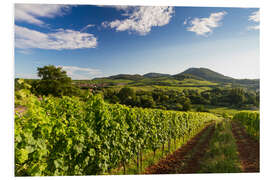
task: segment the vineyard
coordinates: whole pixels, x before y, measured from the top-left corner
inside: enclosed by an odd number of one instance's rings
[[[28,110],[24,113],[15,115],[15,150],[16,175],[20,176],[25,175],[73,175],[102,174],[108,172],[112,169],[118,167],[120,163],[124,166],[131,159],[135,156],[141,157],[144,151],[151,150],[154,152],[165,144],[188,138],[197,133],[205,126],[207,122],[217,119],[213,114],[205,113],[182,112],[135,108],[130,108],[119,104],[113,105],[105,103],[101,96],[90,96],[86,101],[82,101],[77,98],[63,97],[64,98],[46,97],[41,100],[29,93],[23,100]]]
[[[256,138],[259,139],[260,123],[260,116],[259,112],[247,112],[243,111],[236,114],[235,115],[233,119],[236,121],[241,123],[246,129],[247,133]]]
[[[260,75],[260,6],[245,8],[229,6],[213,5],[202,7],[192,4],[182,5],[150,3],[145,4],[115,4],[73,3],[52,4],[45,3],[20,3],[12,4],[13,18],[13,33],[8,42],[13,42],[13,56],[4,60],[13,64],[11,77],[4,72],[3,78],[8,84],[3,86],[7,91],[3,96],[13,95],[11,109],[5,99],[2,110],[12,118],[3,117],[3,124],[7,126],[4,137],[7,144],[2,149],[8,152],[1,153],[6,157],[11,154],[10,165],[4,161],[5,173],[13,177],[46,177],[61,176],[75,178],[79,176],[95,176],[127,178],[131,175],[138,177],[166,174],[180,176],[180,180],[186,174],[219,173],[258,173],[261,177],[260,154],[261,126],[260,112],[261,102]]]
[[[83,99],[76,97],[64,97],[59,98],[50,96],[46,97],[38,98],[24,89],[17,92],[15,103],[26,108],[25,112],[15,112],[15,176],[41,176],[64,175],[89,175],[110,174],[120,167],[125,175],[130,162],[135,162],[138,170],[136,173],[143,173],[143,163],[144,159],[150,156],[155,157],[157,152],[161,152],[164,157],[166,146],[169,152],[178,145],[178,142],[187,142],[194,136],[198,139],[205,137],[200,149],[207,148],[208,140],[213,138],[216,133],[212,130],[208,130],[208,135],[197,136],[204,129],[208,129],[209,124],[218,123],[222,120],[214,114],[201,112],[190,112],[170,111],[154,109],[133,108],[118,104],[107,104],[100,95],[90,95]],[[234,116],[234,121],[238,121],[246,127],[249,134],[259,136],[258,130],[259,114],[239,113]],[[195,144],[194,147],[200,146]],[[213,125],[211,127],[215,129]]]

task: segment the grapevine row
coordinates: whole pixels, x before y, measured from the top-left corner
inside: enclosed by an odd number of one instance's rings
[[[199,132],[208,122],[217,118],[212,114],[208,113],[168,111],[153,109],[132,108],[117,104],[114,105],[105,103],[102,97],[98,95],[89,97],[83,101],[75,97],[64,97],[60,98],[50,97],[43,97],[41,100],[30,94],[23,94],[23,105],[28,109],[23,113],[15,113],[15,176],[21,176],[36,175],[40,176],[53,175],[84,175],[101,174],[109,172],[120,165],[124,166],[132,159],[136,156],[138,157],[144,150],[151,150],[154,152],[165,144],[173,139],[176,141],[180,138],[187,138]]]
[[[235,120],[238,122],[240,122],[245,128],[248,134],[249,134],[254,137],[258,139],[259,138],[260,124],[260,116],[259,112],[255,112],[241,111],[243,112],[236,113],[233,118]]]

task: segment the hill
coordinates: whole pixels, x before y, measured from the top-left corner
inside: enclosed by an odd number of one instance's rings
[[[232,77],[224,76],[224,75],[211,70],[206,68],[190,68],[179,74],[174,75],[174,77],[176,77],[182,75],[192,75],[192,76],[201,78],[208,81],[221,82],[230,82],[234,79]]]
[[[126,86],[137,88],[145,89],[162,88],[174,88],[189,89],[194,88],[204,90],[206,88],[223,87],[241,87],[257,91],[259,90],[259,79],[236,79],[222,74],[206,68],[190,68],[182,72],[174,75],[158,73],[153,72],[147,73],[143,75],[137,74],[120,74],[107,77],[100,78],[96,78],[92,80],[87,80],[90,82],[83,82],[88,83],[101,84],[104,86],[113,86],[117,87]]]
[[[151,72],[151,73],[144,74],[143,77],[152,78],[166,77],[170,77],[171,75],[170,74],[166,74],[158,73]]]
[[[119,75],[108,76],[110,77],[96,78],[92,80],[95,80],[104,79],[119,80],[119,79],[124,80],[133,80],[135,81],[143,79],[144,77],[138,74],[133,75],[127,74],[117,74]]]

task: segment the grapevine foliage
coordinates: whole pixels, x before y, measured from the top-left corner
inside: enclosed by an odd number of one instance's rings
[[[168,111],[153,109],[132,108],[117,104],[114,105],[105,103],[103,99],[100,95],[91,96],[84,100],[74,97],[65,97],[59,98],[50,96],[39,99],[25,90],[17,93],[19,101],[17,103],[23,103],[27,110],[24,113],[15,113],[15,176],[41,176],[64,175],[84,175],[103,174],[123,163],[127,163],[131,159],[137,154],[139,150],[156,150],[169,140],[188,137],[199,132],[201,128],[205,126],[206,122],[216,119],[215,115],[208,113]]]
[[[260,124],[260,114],[259,112],[255,112],[241,111],[243,112],[236,113],[233,118],[235,120],[243,125],[244,125],[245,129],[246,129],[247,133],[254,137],[258,139],[259,138]]]

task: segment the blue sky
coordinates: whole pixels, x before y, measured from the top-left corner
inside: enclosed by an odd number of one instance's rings
[[[36,68],[51,64],[62,67],[74,79],[88,79],[119,74],[142,74],[153,72],[176,74],[192,67],[205,67],[235,78],[259,78],[259,9],[253,8],[235,8],[173,7],[97,6],[81,6],[15,4],[15,77],[30,78],[36,78]]]

